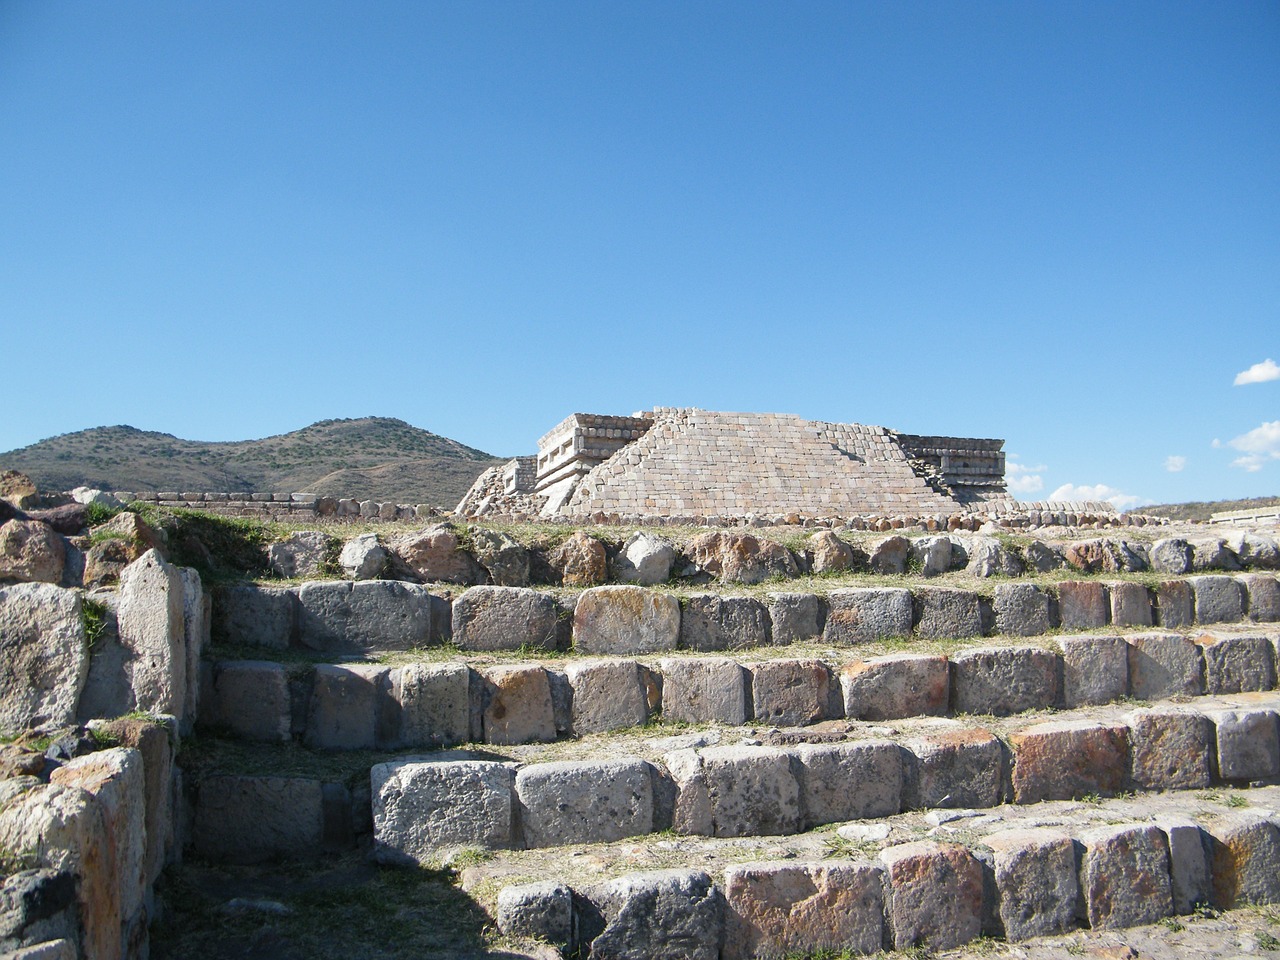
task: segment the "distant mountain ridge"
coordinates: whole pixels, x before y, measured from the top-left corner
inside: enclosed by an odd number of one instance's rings
[[[390,417],[323,420],[296,431],[257,440],[222,442],[193,441],[124,425],[94,428],[53,437],[0,455],[0,469],[14,469],[28,475],[41,490],[60,491],[83,485],[111,490],[140,491],[300,492],[408,503],[425,503],[452,509],[481,472],[502,459]]]

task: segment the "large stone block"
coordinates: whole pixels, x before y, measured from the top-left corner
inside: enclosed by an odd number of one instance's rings
[[[184,714],[179,718],[179,732],[183,735],[190,735],[199,711],[200,689],[200,664],[211,637],[211,596],[204,588],[197,570],[180,566],[179,571],[183,584],[184,646],[187,655],[186,672],[187,685]]]
[[[1063,705],[1068,708],[1108,703],[1119,699],[1129,692],[1128,664],[1129,646],[1120,636],[1088,636],[1060,637],[1058,643],[1062,651],[1063,669]]]
[[[1056,706],[1061,700],[1062,658],[1054,652],[1036,647],[992,647],[966,650],[952,656],[950,663],[952,710],[962,713],[1004,715]]]
[[[687,870],[665,870],[626,876],[583,890],[583,896],[589,907],[580,918],[580,939],[585,953],[594,960],[648,960],[659,957],[680,958],[684,960],[718,960],[724,929],[724,903],[722,894],[705,872]]]
[[[752,958],[845,951],[869,954],[878,951],[883,941],[883,869],[868,863],[774,863],[733,865],[725,870],[726,930],[722,960],[748,960]]]
[[[1073,839],[1063,831],[1049,828],[1008,829],[988,835],[982,842],[992,851],[993,870],[997,896],[997,911],[1005,939],[1015,941],[1064,933],[1074,926],[1077,901],[1077,872]]]
[[[38,521],[13,518],[0,524],[0,579],[16,581],[58,583],[62,581],[67,555],[66,541],[48,525]]]
[[[573,892],[568,886],[551,880],[505,887],[498,893],[496,921],[499,930],[504,936],[537,939],[556,946],[566,952],[572,951],[575,944],[573,906]]]
[[[121,747],[132,748],[141,755],[144,779],[145,833],[146,842],[145,875],[147,884],[155,883],[173,851],[176,840],[173,811],[176,797],[175,771],[173,761],[177,743],[172,726],[149,718],[120,718],[114,720],[94,723],[92,727],[118,742]]]
[[[464,662],[445,663],[413,663],[393,670],[390,675],[391,696],[399,706],[400,728],[398,743],[403,746],[450,746],[472,739],[470,700],[472,672]]]
[[[1280,621],[1280,580],[1269,574],[1247,574],[1236,578],[1246,595],[1248,619],[1255,622],[1271,622]]]
[[[275,649],[287,649],[296,633],[298,599],[296,590],[292,588],[237,584],[217,587],[213,592],[211,629],[213,638],[223,644],[259,646]]]
[[[1060,626],[1065,630],[1085,630],[1101,628],[1108,623],[1110,608],[1106,587],[1098,581],[1065,581],[1057,584],[1059,617]]]
[[[515,771],[511,763],[466,759],[423,762],[397,761],[371,767],[375,857],[383,863],[423,863],[449,849],[471,846],[487,849],[509,848],[514,843]]]
[[[950,694],[948,661],[945,657],[913,654],[897,654],[865,660],[853,660],[840,671],[840,683],[843,695],[845,716],[851,719],[876,720],[896,719],[906,717],[945,714],[948,708]]]
[[[1250,781],[1280,776],[1280,731],[1277,727],[1277,713],[1264,709],[1212,710],[1208,715],[1215,725],[1218,768],[1218,777],[1230,781]]]
[[[204,726],[223,729],[242,739],[267,741],[286,742],[291,738],[291,706],[288,676],[283,665],[272,661],[222,661],[213,665],[213,697],[201,710],[201,722]]]
[[[888,875],[888,915],[893,946],[901,951],[926,944],[932,950],[950,949],[974,939],[982,932],[984,888],[981,865],[962,845],[920,841],[887,848],[879,853]]]
[[[533,742],[549,742],[556,738],[555,717],[549,679],[545,669],[532,665],[508,665],[491,667],[484,670],[482,729],[484,741],[493,744],[515,744]]]
[[[181,717],[185,713],[187,689],[187,661],[184,607],[185,586],[180,571],[168,563],[154,550],[149,550],[121,572],[117,620],[121,645],[131,656],[130,683],[136,708],[144,711]]]
[[[1193,789],[1208,787],[1212,781],[1212,758],[1214,746],[1214,727],[1208,718],[1196,712],[1174,708],[1135,711],[1128,716],[1131,765],[1130,782],[1136,789],[1147,790]]]
[[[681,605],[679,643],[682,648],[700,651],[720,651],[767,645],[772,641],[772,631],[768,610],[761,601],[748,597],[723,597],[713,594],[701,594],[687,597]]]
[[[1240,636],[1220,636],[1204,635],[1196,639],[1202,648],[1205,670],[1205,692],[1209,694],[1226,694],[1253,691],[1264,691],[1274,689],[1276,682],[1272,642],[1264,635]]]
[[[80,593],[48,584],[27,583],[0,588],[0,736],[12,737],[28,730],[52,730],[74,722],[90,664]]]
[[[661,660],[659,666],[662,676],[662,715],[664,720],[691,723],[715,722],[736,725],[744,723],[747,718],[747,674],[737,662],[729,658],[699,657],[695,658],[668,658]]]
[[[1192,553],[1190,545],[1184,538],[1165,538],[1154,542],[1149,551],[1150,568],[1156,572],[1182,575],[1190,572],[1192,568]]]
[[[1153,605],[1146,587],[1141,583],[1126,581],[1107,584],[1110,601],[1110,613],[1111,623],[1116,626],[1131,626],[1148,627],[1153,625]]]
[[[974,637],[983,634],[980,607],[978,595],[969,591],[938,587],[921,587],[913,590],[913,613],[914,631],[917,636],[930,639],[944,639]]]
[[[463,592],[452,604],[452,640],[461,649],[471,651],[515,650],[526,648],[550,650],[556,648],[559,610],[552,595],[524,587],[474,586]]]
[[[315,670],[304,740],[305,745],[313,749],[370,749],[395,738],[397,731],[380,730],[380,714],[384,712],[383,701],[390,701],[390,668],[374,665],[318,665]]]
[[[1154,588],[1156,623],[1162,627],[1176,629],[1191,626],[1194,622],[1194,592],[1189,582],[1185,580],[1173,580],[1159,582]]]
[[[758,662],[747,666],[751,681],[754,716],[758,722],[781,726],[799,726],[818,722],[828,717],[832,698],[832,680],[830,670],[822,661],[811,659],[789,659]]]
[[[634,660],[595,660],[573,662],[564,669],[572,692],[572,731],[579,735],[633,727],[643,724],[648,718],[649,706],[645,669]]]
[[[1218,907],[1231,908],[1252,904],[1280,903],[1280,826],[1253,813],[1233,811],[1209,821],[1205,828],[1210,838],[1213,900]]]
[[[1193,912],[1197,905],[1212,903],[1212,888],[1207,836],[1198,824],[1191,820],[1178,817],[1162,816],[1155,821],[1165,834],[1169,850],[1172,900],[1175,913],[1184,915]]]
[[[210,776],[199,783],[195,812],[194,835],[196,853],[210,861],[241,864],[257,863],[279,857],[304,858],[319,855],[324,835],[323,786],[319,780],[277,777]]]
[[[776,646],[812,640],[822,636],[826,616],[824,600],[813,594],[780,592],[768,594],[768,612],[772,627],[772,641]]]
[[[79,921],[76,902],[76,877],[71,872],[41,868],[15,871],[0,881],[0,947],[6,960],[27,960],[33,956],[38,957],[34,947],[23,948],[22,944],[44,944],[53,939],[70,947],[65,953],[51,954],[45,960],[79,960],[73,941],[79,934]]]
[[[1242,619],[1244,615],[1244,596],[1240,584],[1231,576],[1200,576],[1189,578],[1194,593],[1196,622],[1202,624],[1222,622],[1234,622]]]
[[[1127,728],[1121,724],[1087,721],[1053,721],[1034,725],[1010,735],[1009,740],[1013,755],[1012,784],[1015,802],[1025,804],[1054,799],[1070,799],[1090,794],[1113,794],[1123,786],[1128,757]]]
[[[801,828],[800,789],[788,752],[776,748],[744,746],[728,746],[694,750],[682,750],[666,755],[665,762],[677,789],[673,826],[678,833],[722,837],[793,834]]]
[[[304,583],[299,590],[299,635],[301,643],[310,649],[322,652],[366,652],[380,650],[405,650],[429,644],[432,639],[433,597],[425,586],[399,581],[370,580],[357,582],[341,581]]]
[[[799,744],[795,748],[798,765],[801,805],[805,829],[841,821],[894,815],[900,812],[903,774],[902,751],[895,743],[885,740],[868,739],[859,741],[827,744]]]
[[[1128,636],[1129,649],[1128,654],[1130,693],[1135,699],[1146,700],[1166,699],[1176,696],[1197,696],[1203,694],[1203,659],[1200,647],[1188,638],[1174,634],[1151,633]]]
[[[644,532],[637,532],[632,534],[622,546],[614,563],[615,575],[619,581],[644,586],[651,586],[665,582],[669,579],[672,567],[679,553],[670,541]]]
[[[998,805],[1003,797],[1006,765],[1005,750],[999,738],[985,729],[966,726],[951,720],[941,720],[912,730],[903,738],[903,809],[962,808],[986,808]]]
[[[681,614],[679,601],[674,597],[635,586],[604,586],[583,590],[574,609],[573,628],[573,641],[576,651],[584,654],[623,655],[648,653],[675,649],[679,640]]]
[[[899,588],[846,588],[832,591],[828,597],[828,611],[823,634],[823,642],[834,644],[849,644],[910,635],[913,616],[912,596],[908,590]]]
[[[1092,929],[1131,927],[1155,922],[1173,912],[1168,845],[1164,834],[1157,825],[1134,825],[1101,826],[1084,832],[1078,837],[1084,849],[1079,868],[1086,919]]]
[[[993,604],[996,633],[1012,636],[1030,636],[1043,634],[1051,628],[1049,595],[1035,585],[1022,583],[1003,583],[996,586]]]
[[[651,767],[644,761],[630,756],[604,760],[568,761],[533,764],[520,769],[514,782],[519,806],[518,817],[525,846],[531,848],[578,843],[602,843],[650,833],[654,825],[654,797]]]

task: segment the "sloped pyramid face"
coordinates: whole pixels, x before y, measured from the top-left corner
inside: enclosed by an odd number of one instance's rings
[[[588,472],[559,512],[573,517],[600,513],[679,516],[712,515],[731,516],[794,512],[811,516],[844,516],[860,514],[946,514],[963,508],[961,501],[935,489],[911,461],[899,435],[882,427],[809,421],[789,414],[721,413],[690,409],[666,408],[653,411],[653,427]],[[1001,441],[960,441],[985,445],[1003,476],[1003,455],[998,452]],[[999,479],[988,489],[987,496],[1007,496]]]

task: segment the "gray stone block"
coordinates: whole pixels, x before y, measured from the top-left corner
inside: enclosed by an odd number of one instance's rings
[[[398,745],[411,747],[450,746],[472,739],[471,722],[471,671],[465,663],[413,663],[394,669],[390,676],[391,697],[399,707],[400,729],[396,741]]]
[[[829,667],[821,661],[813,659],[788,659],[765,661],[747,665],[746,669],[750,675],[754,716],[758,722],[780,726],[800,726],[818,722],[829,717],[833,697],[832,680]]]
[[[715,722],[736,725],[744,723],[747,718],[747,674],[737,662],[728,658],[699,657],[695,658],[669,658],[661,660],[659,666],[662,676],[662,715],[664,720],[691,723]]]
[[[1190,639],[1176,634],[1151,633],[1132,635],[1127,638],[1129,645],[1128,658],[1130,693],[1135,699],[1146,700],[1167,699],[1174,696],[1198,696],[1203,694],[1203,657],[1200,647]]]
[[[1122,787],[1128,763],[1128,728],[1122,724],[1084,720],[1041,722],[1010,734],[1008,738],[1012,754],[1011,783],[1015,802],[1021,804],[1037,803],[1043,800],[1067,800],[1090,794],[1112,795]]]
[[[429,644],[432,639],[433,597],[425,586],[397,581],[369,580],[355,582],[341,581],[304,583],[298,591],[299,610],[298,625],[300,642],[310,649],[322,652],[366,652],[380,650],[405,650]]]
[[[1168,538],[1155,541],[1149,551],[1149,560],[1151,569],[1157,572],[1182,575],[1190,572],[1192,568],[1192,554],[1191,547],[1185,539],[1177,538]]]
[[[1196,623],[1203,624],[1240,621],[1244,615],[1244,597],[1241,585],[1231,576],[1200,576],[1189,578],[1194,593]]]
[[[1130,784],[1137,789],[1146,790],[1194,789],[1208,787],[1212,781],[1212,758],[1214,746],[1214,727],[1208,718],[1197,712],[1174,708],[1135,711],[1128,716],[1130,748]]]
[[[276,777],[212,776],[202,780],[198,786],[193,831],[196,851],[199,856],[215,862],[242,864],[256,863],[280,857],[303,858],[320,855],[324,825],[321,781],[316,780]]]
[[[1195,821],[1166,816],[1157,818],[1156,823],[1164,833],[1168,844],[1170,860],[1171,889],[1174,912],[1183,915],[1192,913],[1196,905],[1212,903],[1212,886],[1208,852],[1208,837]]]
[[[474,586],[465,591],[452,602],[452,641],[461,649],[471,651],[517,650],[524,648],[551,650],[556,649],[559,611],[553,596],[529,588],[498,586]]]
[[[288,677],[283,664],[260,661],[221,661],[213,666],[212,700],[202,706],[201,721],[203,725],[225,729],[241,739],[286,742],[291,739],[291,706]]]
[[[569,887],[552,881],[507,886],[498,893],[496,923],[503,936],[543,940],[568,952],[574,948],[573,892]]]
[[[825,600],[813,594],[780,592],[768,594],[768,611],[772,627],[772,641],[774,645],[784,645],[812,640],[822,636],[825,620]]]
[[[1105,585],[1097,581],[1064,581],[1057,584],[1058,598],[1059,622],[1063,630],[1088,630],[1103,627],[1109,622],[1110,606]]]
[[[1133,626],[1148,627],[1153,625],[1153,606],[1146,587],[1141,583],[1125,581],[1106,584],[1110,600],[1110,615],[1111,623],[1116,626]]]
[[[12,737],[34,729],[55,729],[73,722],[90,672],[89,650],[85,632],[82,598],[77,591],[39,582],[0,587],[0,736]]]
[[[843,667],[840,674],[845,716],[851,719],[882,720],[945,714],[949,704],[949,664],[946,657],[914,654],[897,654],[865,660],[855,660]]]
[[[635,586],[602,586],[584,590],[578,597],[573,616],[573,642],[577,653],[607,655],[631,655],[672,650],[676,648],[679,639],[681,614],[679,601],[674,597]]]
[[[997,584],[993,605],[996,632],[1003,635],[1016,636],[1030,636],[1043,634],[1051,628],[1049,595],[1035,585],[1022,583]]]
[[[381,701],[390,697],[390,668],[373,665],[318,665],[315,670],[304,742],[309,748],[331,750],[371,749],[395,737],[397,731],[386,737],[380,737],[380,715],[383,709]]]
[[[1154,611],[1156,623],[1160,626],[1174,629],[1191,626],[1194,622],[1194,592],[1189,582],[1185,580],[1162,581],[1154,587],[1155,605]]]
[[[798,780],[793,770],[789,752],[775,748],[734,745],[708,748],[701,751],[683,750],[666,755],[665,762],[677,791],[673,821],[674,828],[679,833],[721,837],[792,834],[799,831],[802,823]]]
[[[832,591],[827,598],[828,610],[823,636],[823,643],[843,645],[910,635],[913,616],[913,606],[910,591],[899,588],[849,588]]]
[[[1061,830],[1045,828],[1003,830],[989,835],[982,842],[992,850],[993,873],[997,894],[997,910],[1003,934],[1011,942],[1064,933],[1074,926],[1077,901],[1077,874],[1074,843],[1071,837]]]
[[[1211,711],[1208,715],[1215,725],[1218,769],[1218,777],[1228,781],[1248,781],[1266,779],[1280,775],[1280,729],[1277,725],[1277,715],[1274,711],[1262,709]]]
[[[1129,693],[1128,662],[1128,644],[1119,636],[1086,635],[1074,637],[1059,637],[1058,643],[1062,651],[1063,669],[1063,705],[1068,708],[1109,703],[1119,699]]]
[[[509,848],[514,842],[515,772],[511,763],[465,759],[421,762],[400,760],[371,767],[375,856],[382,863],[425,863],[449,849],[471,846],[489,849]]]
[[[1232,908],[1252,904],[1280,903],[1280,830],[1275,823],[1249,812],[1233,812],[1212,819],[1205,828],[1210,838],[1213,903],[1221,908]]]
[[[1248,619],[1255,622],[1273,622],[1280,621],[1280,583],[1275,576],[1268,574],[1246,574],[1236,578],[1245,592]]]
[[[1272,690],[1276,684],[1275,666],[1273,662],[1273,645],[1265,635],[1215,637],[1211,635],[1204,635],[1196,639],[1202,648],[1205,668],[1205,689],[1207,694],[1225,694]]]
[[[298,596],[293,589],[250,585],[230,585],[215,588],[212,597],[212,614],[211,633],[214,640],[224,644],[258,646],[276,649],[287,649],[296,634]]]
[[[795,747],[803,821],[806,829],[824,824],[856,819],[890,816],[900,812],[903,776],[901,750],[895,743],[885,740],[868,739],[852,742],[825,744],[800,744]]]
[[[986,808],[997,806],[1003,798],[1006,766],[1005,749],[999,738],[985,729],[965,726],[949,719],[913,728],[903,739],[903,809],[919,810],[941,808]]]
[[[974,637],[982,634],[981,614],[978,595],[969,591],[938,587],[920,587],[913,591],[913,615],[914,631],[917,636],[929,639],[944,639]]]
[[[959,713],[1005,715],[1056,706],[1061,702],[1062,658],[1054,652],[1036,647],[992,647],[966,650],[951,657],[951,679],[952,709]]]
[[[681,648],[698,651],[721,651],[768,645],[773,637],[768,609],[759,600],[747,597],[724,597],[714,594],[701,594],[688,597],[682,602],[679,641]]]
[[[513,744],[553,741],[557,736],[550,681],[546,670],[533,665],[507,665],[487,668],[483,671],[481,728],[485,742],[492,744]]]
[[[517,816],[525,846],[531,848],[578,843],[602,843],[648,834],[654,827],[654,798],[651,767],[645,761],[632,757],[620,757],[615,759],[542,763],[525,766],[516,774],[515,787],[519,807]]]
[[[687,870],[665,870],[626,876],[588,888],[582,893],[592,908],[581,920],[580,935],[584,952],[594,960],[648,960],[659,957],[678,957],[682,960],[718,960],[724,929],[724,897],[706,873]]]
[[[644,668],[634,660],[596,660],[571,662],[564,670],[572,692],[572,731],[578,735],[633,727],[645,723],[648,718],[648,688]]]
[[[1107,825],[1086,831],[1079,837],[1083,850],[1079,869],[1086,919],[1092,929],[1122,928],[1152,923],[1173,913],[1168,846],[1164,834],[1156,825]]]
[[[887,848],[879,854],[887,872],[889,905],[887,910],[893,947],[903,950],[927,944],[931,950],[946,950],[966,943],[981,934],[984,909],[984,887],[981,864],[961,845],[919,841]]]

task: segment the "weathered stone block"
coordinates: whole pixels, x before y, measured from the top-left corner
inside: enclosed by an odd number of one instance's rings
[[[484,685],[484,704],[482,726],[484,741],[493,744],[511,744],[552,741],[557,737],[550,685],[545,669],[532,665],[494,666],[483,671]]]
[[[1189,578],[1195,597],[1195,614],[1196,622],[1202,624],[1222,622],[1234,622],[1242,619],[1244,615],[1244,597],[1241,587],[1232,576],[1201,576]]]
[[[469,760],[443,760],[427,762],[400,761],[375,765],[371,769],[375,849],[375,858],[384,863],[422,863],[450,848],[469,846],[493,849],[510,847],[514,840],[514,765],[495,761]]]
[[[1179,538],[1166,538],[1155,541],[1149,551],[1150,566],[1153,571],[1182,575],[1190,572],[1192,567],[1192,551],[1187,541]]]
[[[901,749],[892,741],[870,739],[860,741],[829,744],[799,744],[795,748],[798,765],[801,807],[806,829],[824,824],[850,820],[894,815],[900,811],[903,775]]]
[[[1065,630],[1084,630],[1100,628],[1107,624],[1110,612],[1107,590],[1103,583],[1095,581],[1065,581],[1057,584],[1060,627]]]
[[[883,870],[876,865],[855,863],[771,863],[733,865],[725,871],[726,929],[722,960],[745,960],[789,954],[810,954],[821,950],[873,953],[881,947],[883,935]]]
[[[669,658],[661,660],[659,666],[662,676],[662,715],[665,720],[692,723],[715,722],[736,725],[744,723],[747,718],[747,674],[737,662],[727,658],[700,657],[696,658]]]
[[[950,662],[952,710],[962,713],[1007,715],[1032,709],[1056,706],[1060,702],[1062,662],[1059,655],[1051,651],[1034,647],[993,647],[966,650],[954,655]]]
[[[581,943],[592,960],[649,960],[656,957],[678,957],[682,960],[718,960],[724,929],[724,903],[722,894],[708,875],[700,871],[665,870],[622,877],[587,889],[582,893],[592,908],[580,921]]]
[[[679,643],[682,648],[700,651],[719,651],[767,645],[771,642],[772,634],[768,611],[762,602],[750,597],[723,597],[713,594],[702,594],[687,597],[681,605]]]
[[[811,724],[827,718],[832,692],[831,670],[822,661],[809,659],[767,661],[747,665],[750,674],[754,715],[758,722],[782,726],[797,726]]]
[[[585,654],[623,655],[655,652],[675,649],[679,640],[681,614],[679,601],[675,597],[632,586],[605,586],[587,589],[581,593],[574,609],[573,640],[576,651]]]
[[[6,960],[39,957],[32,948],[19,948],[21,944],[43,944],[52,939],[71,948],[66,953],[51,954],[47,960],[56,960],[64,956],[68,960],[79,960],[72,939],[78,937],[79,929],[76,902],[76,877],[72,872],[45,868],[15,871],[0,882],[0,947]]]
[[[1276,684],[1272,642],[1264,635],[1240,636],[1224,636],[1202,635],[1195,641],[1201,645],[1205,669],[1205,691],[1209,694],[1226,694],[1253,691],[1273,690]]]
[[[982,635],[981,613],[978,595],[968,591],[938,587],[920,587],[913,591],[913,615],[914,631],[917,636],[932,639],[943,639],[973,637]]]
[[[1184,915],[1192,912],[1197,905],[1212,903],[1212,886],[1207,847],[1208,837],[1195,822],[1177,817],[1159,817],[1156,822],[1166,836],[1170,858],[1171,891],[1175,913]]]
[[[914,608],[909,590],[898,588],[849,588],[832,591],[828,597],[828,610],[822,641],[833,644],[849,644],[910,635]]]
[[[323,813],[322,784],[319,780],[277,777],[213,776],[200,781],[195,812],[194,834],[196,853],[211,861],[243,864],[256,863],[279,857],[307,857],[319,854],[323,838]]]
[[[1277,715],[1274,711],[1262,709],[1211,711],[1208,715],[1215,725],[1218,768],[1218,776],[1224,780],[1258,780],[1280,775],[1280,731],[1277,726]]]
[[[572,950],[574,945],[573,891],[567,886],[550,881],[504,887],[498,894],[496,923],[503,936],[538,939],[557,946],[566,951]]]
[[[304,742],[311,749],[371,749],[380,744],[379,725],[380,701],[389,696],[390,668],[373,665],[318,665],[315,669]]]
[[[213,592],[211,635],[221,643],[283,649],[289,646],[296,631],[298,597],[294,589],[249,585],[229,585],[215,588]]]
[[[865,660],[854,660],[841,670],[840,681],[843,695],[845,716],[851,719],[880,720],[943,714],[947,711],[950,693],[948,661],[944,656],[897,654]]]
[[[822,636],[825,620],[825,602],[815,594],[782,592],[768,594],[768,612],[772,627],[772,641],[774,645],[783,645],[811,640]]]
[[[221,661],[213,666],[213,698],[201,713],[201,724],[225,729],[241,739],[286,742],[291,738],[291,707],[288,678],[283,664],[263,661]]]
[[[1159,626],[1176,629],[1189,626],[1194,623],[1194,592],[1189,582],[1185,580],[1175,580],[1159,582],[1154,589],[1155,603],[1154,611],[1156,622]]]
[[[1213,901],[1218,907],[1226,908],[1280,902],[1280,830],[1275,823],[1252,813],[1234,811],[1211,820],[1205,828],[1210,837]]]
[[[1125,696],[1129,689],[1128,666],[1129,646],[1120,636],[1079,636],[1075,637],[1060,637],[1057,642],[1062,651],[1063,669],[1063,705],[1068,708],[1108,703]]]
[[[648,698],[643,666],[632,660],[597,660],[572,662],[564,669],[572,692],[572,731],[579,735],[638,726],[648,719]]]
[[[943,720],[911,730],[904,739],[902,804],[904,809],[963,808],[986,808],[998,805],[1002,800],[1006,766],[1004,746],[996,736],[982,728],[967,727],[954,721]]]
[[[708,748],[701,751],[683,750],[666,755],[665,761],[677,789],[673,826],[678,833],[723,837],[793,834],[800,829],[802,822],[798,781],[792,768],[790,755],[785,751],[770,747],[729,746]]]
[[[1247,574],[1236,578],[1245,592],[1248,619],[1255,622],[1271,622],[1280,621],[1280,583],[1275,576],[1267,574]]]
[[[132,668],[129,674],[135,708],[140,710],[179,717],[185,714],[187,689],[184,603],[185,587],[180,570],[166,562],[153,548],[121,572],[117,620],[121,645],[131,656]]]
[[[981,933],[984,900],[982,867],[962,845],[920,841],[895,846],[881,851],[880,856],[888,874],[889,918],[893,947],[901,950],[927,944],[930,949],[943,950],[958,946],[975,938]]]
[[[432,638],[433,597],[425,586],[399,581],[370,580],[366,581],[306,582],[298,589],[300,642],[310,649],[323,652],[365,652],[375,650],[404,650],[428,644]]]
[[[1110,613],[1111,623],[1116,626],[1151,626],[1153,622],[1153,609],[1151,599],[1145,586],[1136,582],[1116,582],[1107,584],[1110,602]]]
[[[1128,654],[1130,694],[1137,699],[1146,700],[1167,699],[1174,696],[1197,696],[1203,694],[1203,659],[1200,647],[1188,638],[1174,634],[1151,633],[1128,636],[1129,649]]]
[[[1060,830],[1045,828],[1004,830],[987,836],[982,842],[992,850],[993,869],[998,902],[997,911],[1005,938],[1011,942],[1068,932],[1074,925],[1077,901],[1077,873],[1074,844],[1070,836]]]
[[[555,650],[557,638],[558,609],[553,596],[529,588],[497,586],[474,586],[465,591],[452,602],[452,640],[460,649],[471,651],[516,650],[523,648]]]
[[[1079,838],[1084,849],[1079,869],[1086,918],[1093,929],[1120,928],[1152,923],[1173,913],[1169,855],[1165,834],[1155,825],[1114,825],[1086,830]]]
[[[1138,710],[1128,715],[1131,764],[1130,782],[1136,789],[1147,790],[1194,789],[1208,787],[1212,781],[1212,756],[1214,744],[1214,728],[1209,719],[1201,714],[1187,710],[1165,708],[1152,710]]]
[[[644,532],[636,532],[629,537],[620,550],[614,565],[616,579],[624,583],[632,583],[643,586],[650,586],[666,582],[669,578],[672,566],[679,553],[670,541]]]
[[[1128,756],[1127,728],[1123,725],[1089,721],[1052,721],[1034,725],[1010,735],[1009,740],[1013,755],[1012,784],[1015,802],[1024,805],[1050,799],[1070,799],[1092,793],[1113,794],[1123,786]]]
[[[530,848],[579,843],[602,843],[650,833],[654,824],[654,799],[651,769],[645,761],[631,756],[605,760],[552,762],[525,766],[516,774],[515,787],[519,808],[518,816],[524,845]]]
[[[1048,631],[1051,625],[1049,613],[1049,596],[1036,585],[1022,583],[997,584],[993,605],[996,633],[1012,636],[1030,636],[1043,634]]]
[[[56,729],[74,722],[78,704],[88,676],[90,664],[84,624],[81,594],[49,584],[28,583],[0,588],[0,736],[15,736],[28,730]]]
[[[472,739],[470,707],[471,671],[465,663],[413,663],[393,670],[390,675],[391,696],[399,707],[400,729],[397,743],[403,746],[449,746]]]

